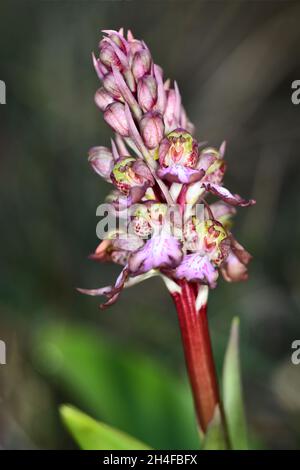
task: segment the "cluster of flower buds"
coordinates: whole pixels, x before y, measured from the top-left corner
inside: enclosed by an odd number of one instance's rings
[[[180,279],[215,287],[220,271],[227,282],[247,279],[247,266],[252,256],[235,240],[231,232],[231,219],[235,212],[235,206],[245,207],[254,204],[255,200],[246,200],[224,188],[223,182],[226,166],[224,158],[225,142],[218,149],[211,147],[202,148],[193,135],[193,126],[186,115],[176,81],[172,88],[170,80],[164,81],[162,69],[153,62],[149,49],[143,41],[135,39],[129,30],[126,38],[122,29],[118,31],[104,31],[104,36],[99,45],[99,57],[93,56],[94,66],[102,85],[95,94],[95,102],[102,112],[104,119],[116,134],[110,149],[106,147],[93,147],[89,154],[89,161],[93,169],[114,187],[110,200],[117,211],[118,217],[122,218],[123,211],[132,208],[129,224],[131,229],[129,234],[116,229],[100,243],[93,257],[102,261],[110,260],[123,265],[123,269],[115,285],[93,290],[80,290],[91,295],[105,295],[108,299],[104,306],[114,302],[123,288],[155,275],[161,276],[170,290],[180,289]],[[221,200],[210,205],[205,201],[210,193]],[[197,215],[196,207],[201,202],[204,208],[201,218]],[[170,231],[169,209],[174,208],[171,227]]]
[[[163,73],[161,68],[153,62],[149,49],[143,41],[138,40],[129,32],[126,40],[122,31],[103,31],[106,35],[99,44],[99,55],[97,59],[93,54],[93,62],[97,73],[102,82],[102,86],[95,94],[96,105],[103,111],[105,120],[115,132],[124,138],[130,138],[132,133],[132,122],[126,111],[127,105],[133,117],[138,131],[146,148],[151,151],[155,150],[165,135],[179,127],[191,131],[193,126],[187,121],[186,114],[182,106],[179,92],[176,83],[172,89],[169,81],[163,82]]]

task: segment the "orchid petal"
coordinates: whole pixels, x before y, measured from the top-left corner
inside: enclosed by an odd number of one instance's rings
[[[202,179],[205,173],[204,170],[198,170],[182,166],[184,165],[176,165],[176,164],[166,168],[162,167],[158,169],[157,173],[160,178],[165,179],[170,182],[190,183],[198,181]]]
[[[245,265],[246,265],[251,261],[252,257],[252,255],[244,249],[244,247],[231,235],[230,239],[231,243],[231,247],[232,251],[234,254],[239,260],[241,262]]]
[[[166,237],[161,234],[160,236],[156,236],[147,241],[144,247],[132,254],[129,259],[129,271],[133,274],[138,274],[146,272],[152,269],[163,268],[174,268],[179,264],[182,258],[181,244],[180,241],[172,237]]]
[[[161,276],[159,272],[160,271],[152,270],[137,276],[133,277],[129,277],[127,267],[125,267],[122,271],[117,279],[115,286],[106,286],[102,288],[94,289],[87,289],[77,288],[77,291],[86,295],[95,296],[104,296],[108,297],[108,301],[100,305],[100,308],[104,308],[109,306],[116,302],[121,292],[125,288],[129,288],[142,282],[152,277]]]
[[[221,272],[224,279],[228,282],[237,282],[244,281],[248,279],[247,267],[241,262],[233,252],[230,252],[225,262],[221,267]]]
[[[198,181],[189,186],[186,193],[186,205],[187,203],[186,212],[187,212],[191,211],[194,204],[196,204],[201,196],[204,194],[205,190]]]
[[[236,209],[232,206],[229,205],[222,201],[218,201],[210,205],[210,208],[213,215],[216,220],[218,220],[224,217],[227,217],[232,216],[236,214]]]
[[[104,295],[109,299],[105,303],[100,305],[100,308],[104,308],[115,303],[124,287],[125,282],[129,275],[128,268],[126,265],[118,277],[116,281],[115,286],[108,286],[98,289],[84,289],[78,288],[77,290],[81,293],[86,294],[92,296],[100,296]]]
[[[257,202],[253,199],[247,200],[242,198],[242,197],[237,194],[233,194],[227,189],[219,185],[207,182],[203,182],[201,187],[204,187],[206,191],[210,192],[215,195],[219,197],[225,202],[231,205],[236,206],[245,207],[250,206],[255,204]]]
[[[134,252],[142,247],[144,244],[143,240],[137,236],[132,234],[123,234],[123,236],[120,236],[113,240],[113,246],[117,249],[123,250],[125,251]]]
[[[209,260],[208,256],[203,256],[198,253],[194,254],[190,254],[185,256],[179,266],[176,268],[175,275],[178,279],[185,279],[189,281],[199,281],[205,284],[207,284],[213,289],[216,285],[216,281],[218,277],[218,272]]]

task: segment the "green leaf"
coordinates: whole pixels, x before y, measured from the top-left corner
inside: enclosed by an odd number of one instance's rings
[[[158,362],[138,351],[133,351],[124,346],[103,338],[102,334],[83,324],[71,324],[51,323],[43,326],[37,333],[34,343],[33,359],[36,367],[53,381],[55,385],[69,402],[74,403],[94,417],[128,433],[148,443],[152,448],[167,449],[200,449],[191,393],[187,382],[175,377]]]
[[[223,426],[222,426],[220,409],[219,406],[216,406],[213,418],[209,425],[206,433],[204,439],[203,443],[202,450],[224,450],[227,448],[224,436]]]
[[[69,431],[81,449],[86,450],[149,450],[150,448],[146,445],[125,433],[122,432],[101,422],[95,420],[84,413],[73,407],[68,405],[64,405],[60,407],[60,413],[63,421]]]
[[[242,386],[240,369],[239,346],[239,319],[235,317],[232,323],[230,336],[225,356],[223,372],[223,394],[224,408],[227,421],[228,431],[231,444],[234,450],[243,450],[248,449],[247,438],[246,424],[242,392]]]

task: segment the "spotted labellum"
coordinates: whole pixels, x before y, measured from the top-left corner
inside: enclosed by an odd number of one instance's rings
[[[153,276],[159,276],[165,283],[174,300],[178,313],[187,365],[193,391],[198,423],[202,432],[206,432],[220,400],[214,367],[211,355],[208,330],[205,321],[208,290],[215,288],[220,275],[228,282],[247,280],[247,266],[252,257],[236,240],[231,232],[233,216],[238,206],[247,208],[256,202],[252,199],[245,199],[224,187],[223,182],[226,168],[224,143],[218,148],[202,146],[193,135],[194,127],[187,117],[177,85],[164,77],[162,68],[154,63],[150,52],[144,41],[136,39],[129,30],[126,36],[122,28],[118,31],[106,30],[99,44],[99,53],[93,56],[93,63],[101,85],[95,95],[95,103],[102,113],[104,119],[114,132],[111,147],[95,146],[89,152],[89,162],[94,171],[114,187],[109,199],[116,210],[116,217],[122,219],[125,209],[130,215],[124,228],[108,233],[91,257],[101,262],[112,261],[123,267],[114,285],[93,289],[80,289],[84,294],[106,296],[102,308],[115,303],[123,289],[137,284]],[[212,203],[207,202],[208,196],[210,200],[217,199]],[[196,354],[198,342],[201,346]],[[203,209],[198,213],[199,204]]]

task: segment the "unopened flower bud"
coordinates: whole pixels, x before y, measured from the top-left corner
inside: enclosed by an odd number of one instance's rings
[[[176,94],[174,89],[172,89],[168,91],[167,98],[167,102],[164,114],[164,120],[167,131],[172,131],[176,126],[177,121],[176,118]]]
[[[113,183],[117,188],[120,192],[127,196],[133,191],[140,188],[139,196],[142,197],[145,193],[146,189],[154,184],[154,181],[151,173],[149,169],[143,160],[128,156],[129,157],[123,157],[118,161],[115,164],[111,173],[111,178]]]
[[[99,79],[102,80],[104,76],[108,73],[108,70],[106,66],[101,62],[99,58],[97,59],[93,52],[92,56],[93,64],[96,72]]]
[[[150,112],[146,114],[141,120],[140,125],[141,134],[143,138],[144,142],[149,149],[153,149],[157,147],[160,143],[163,138],[164,134],[164,126],[162,118],[159,113]]]
[[[113,130],[122,136],[125,137],[129,136],[129,130],[125,112],[124,104],[118,102],[114,102],[109,105],[105,110],[104,115],[104,119],[110,126]]]
[[[211,148],[207,148],[202,150],[200,157],[199,164],[207,159],[211,159],[212,164],[206,169],[206,173],[203,181],[216,184],[220,184],[222,182],[226,168],[226,164],[220,153],[217,149]]]
[[[142,49],[143,51],[145,47],[142,41],[135,39],[130,39],[128,42],[128,44],[131,56],[133,57],[135,53],[141,51]]]
[[[103,85],[105,89],[114,99],[118,100],[122,100],[122,96],[116,83],[113,73],[109,73],[104,77],[103,81]]]
[[[119,68],[121,68],[121,62],[118,56],[114,50],[111,44],[108,43],[106,39],[103,39],[100,43],[100,52],[99,56],[100,60],[103,64],[109,68],[111,68],[113,65]]]
[[[106,107],[114,101],[113,97],[102,87],[98,89],[94,97],[95,103],[103,112],[106,108]]]
[[[88,159],[89,162],[94,171],[105,179],[109,181],[111,172],[113,168],[114,162],[113,156],[111,151],[107,147],[100,146],[94,147],[90,149]]]
[[[137,90],[137,95],[139,104],[143,110],[146,112],[151,110],[155,103],[157,98],[157,86],[156,81],[151,75],[146,75],[138,81]]]
[[[132,65],[132,71],[134,76],[136,80],[138,80],[143,77],[143,76],[149,72],[151,64],[151,57],[150,53],[147,49],[143,49],[143,50],[136,52],[133,58]]]
[[[122,51],[126,53],[127,51],[127,42],[121,33],[116,31],[110,30],[104,30],[103,32],[108,34],[108,36]]]

